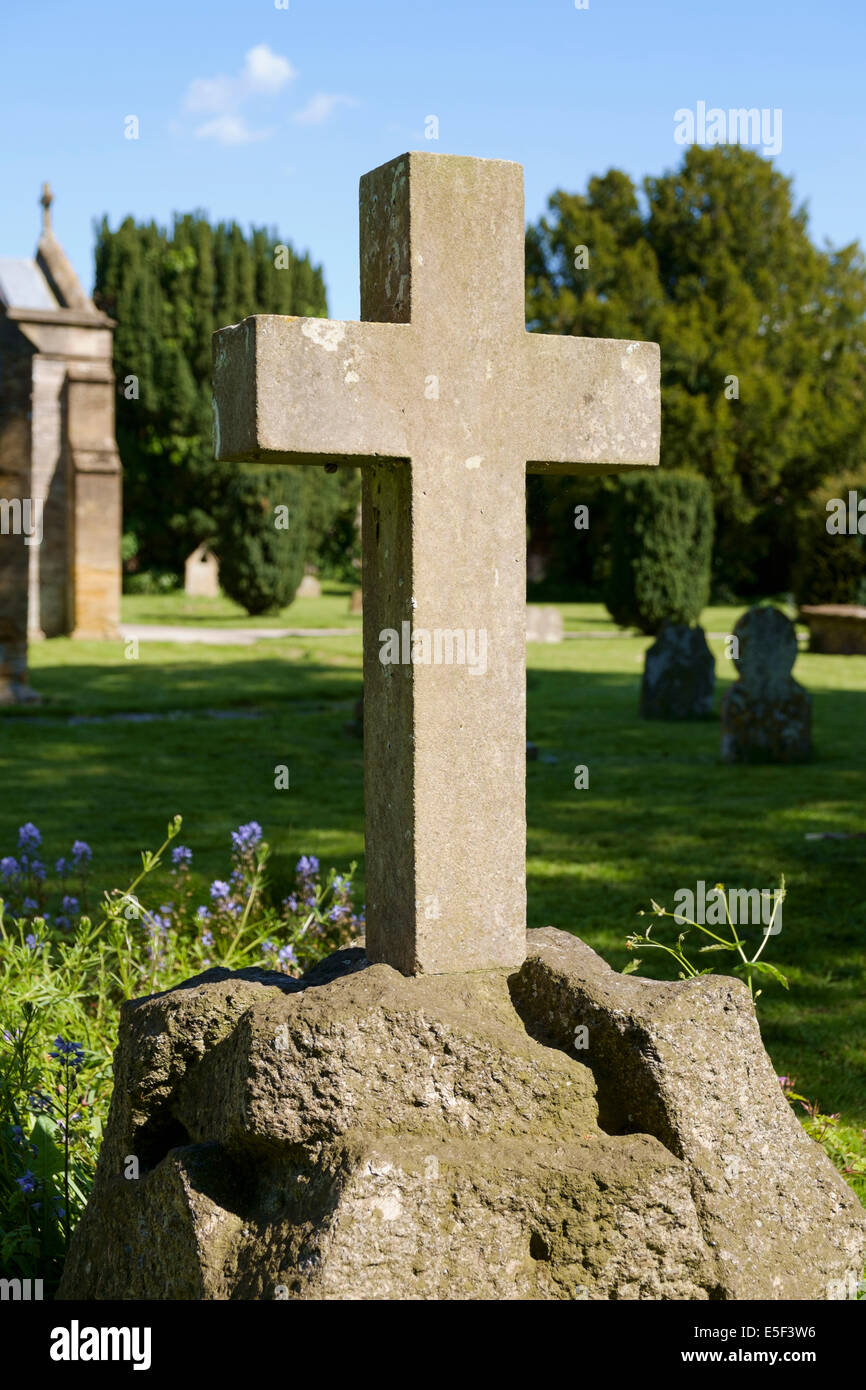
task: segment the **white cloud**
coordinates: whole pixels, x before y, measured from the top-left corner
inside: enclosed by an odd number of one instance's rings
[[[224,114],[196,128],[195,137],[201,139],[213,139],[225,146],[238,146],[267,138],[273,130],[250,130],[244,117],[231,114]]]
[[[246,55],[241,79],[251,92],[276,92],[297,75],[296,71],[286,59],[270,50],[266,44],[261,44],[249,50]]]
[[[340,105],[357,106],[355,99],[347,95],[341,94],[317,93],[302,110],[294,114],[293,119],[296,123],[307,125],[320,124],[327,120]]]
[[[225,116],[237,112],[250,98],[263,94],[276,94],[298,74],[287,59],[274,52],[265,43],[252,48],[246,53],[242,69],[237,76],[218,75],[211,78],[196,78],[191,81],[187,90],[185,104],[188,111]],[[220,122],[208,123],[219,130]]]
[[[185,105],[189,112],[210,117],[194,129],[195,138],[214,141],[225,146],[239,146],[264,139],[273,134],[273,129],[255,129],[249,124],[245,111],[248,104],[257,98],[277,94],[298,75],[287,58],[273,51],[267,44],[258,44],[247,51],[240,71],[233,76],[223,74],[193,79],[186,90]],[[308,126],[324,124],[341,106],[354,106],[358,103],[348,94],[318,92],[292,118],[295,123]]]

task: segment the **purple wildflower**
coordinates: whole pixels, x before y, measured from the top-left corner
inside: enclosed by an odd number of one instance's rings
[[[222,903],[230,897],[231,893],[230,885],[224,881],[216,880],[210,885],[210,892],[212,900],[216,903]]]
[[[36,826],[32,822],[28,822],[19,829],[19,849],[24,850],[33,850],[37,849],[41,846],[42,840],[41,834]]]
[[[5,856],[0,861],[0,877],[6,882],[17,875],[19,871],[19,866],[17,861],[11,856]]]
[[[23,1176],[15,1180],[21,1189],[25,1194],[29,1194],[36,1190],[38,1181],[35,1175],[28,1168]]]
[[[92,852],[89,846],[83,841],[77,840],[73,843],[72,852],[72,861],[74,868],[82,870],[85,868],[92,858]]]
[[[262,841],[262,827],[256,822],[252,820],[249,824],[240,826],[237,831],[232,832],[231,837],[233,849],[240,853],[245,853],[256,847]]]
[[[211,947],[213,944],[213,933],[209,930],[204,930],[201,935],[201,944],[206,947]]]
[[[48,1053],[50,1057],[63,1063],[77,1071],[83,1064],[85,1059],[83,1046],[77,1042],[64,1040],[60,1035],[55,1040],[55,1051]]]
[[[315,856],[302,856],[298,862],[296,868],[297,874],[303,878],[315,876],[319,871],[319,859]]]
[[[174,848],[172,852],[172,862],[175,867],[187,866],[191,863],[192,855],[192,850],[185,846],[179,845]]]

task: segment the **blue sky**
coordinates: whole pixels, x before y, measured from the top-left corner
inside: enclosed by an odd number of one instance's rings
[[[113,225],[126,214],[166,222],[174,210],[205,209],[212,218],[270,225],[324,264],[332,316],[357,318],[357,183],[361,173],[410,148],[511,159],[525,165],[527,218],[536,218],[555,187],[580,190],[589,175],[615,165],[637,178],[677,165],[683,152],[673,139],[675,110],[707,106],[782,109],[782,147],[776,161],[809,207],[815,240],[866,241],[866,9],[861,0],[681,0],[590,0],[586,10],[567,0],[287,0],[183,0],[127,4],[112,0],[15,0],[0,17],[4,80],[0,92],[3,208],[0,223],[0,255],[31,255],[38,231],[40,181],[50,179],[55,191],[54,226],[87,288],[92,285],[92,220],[106,212]],[[425,119],[439,117],[439,141],[425,140]],[[139,140],[124,139],[124,120],[138,116]]]

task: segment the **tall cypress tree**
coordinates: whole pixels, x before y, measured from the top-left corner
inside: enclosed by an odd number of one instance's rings
[[[248,235],[234,222],[212,226],[201,212],[176,215],[171,230],[126,218],[113,232],[104,217],[96,229],[96,302],[118,322],[114,342],[114,365],[118,386],[118,442],[124,467],[125,529],[135,537],[141,568],[160,567],[180,574],[185,556],[202,540],[214,537],[228,470],[213,461],[211,431],[211,335],[215,328],[258,312],[325,317],[328,307],[322,269],[297,253],[273,229],[253,228]],[[331,480],[316,476],[304,485],[322,492],[321,524],[326,530],[340,502]],[[276,268],[275,246],[288,245],[288,267]]]

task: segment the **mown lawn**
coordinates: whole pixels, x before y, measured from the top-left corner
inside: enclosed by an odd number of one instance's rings
[[[636,717],[645,638],[599,636],[528,648],[528,734],[541,755],[527,768],[529,923],[575,930],[619,969],[628,960],[624,942],[651,896],[671,908],[675,889],[705,882],[770,889],[785,875],[788,888],[782,932],[764,953],[790,977],[790,993],[770,982],[758,1005],[764,1036],[777,1070],[797,1078],[797,1089],[858,1130],[866,1125],[866,840],[808,840],[809,832],[863,832],[866,793],[866,658],[799,655],[795,674],[814,696],[815,760],[808,768],[725,767],[718,761],[719,724],[647,724]],[[348,590],[336,588],[320,600],[301,600],[276,619],[248,621],[225,600],[193,601],[171,596],[125,600],[126,622],[203,620],[212,625],[356,626],[357,636],[272,640],[246,647],[141,643],[138,661],[125,659],[123,643],[78,644],[59,639],[31,648],[31,679],[44,698],[39,710],[0,714],[0,854],[14,853],[18,826],[28,819],[40,826],[50,864],[78,837],[91,843],[98,886],[121,886],[133,874],[139,849],[157,844],[169,815],[180,811],[202,884],[227,870],[229,830],[242,821],[259,820],[275,850],[280,874],[305,852],[343,869],[356,857],[363,886],[362,746],[343,729],[361,692],[360,621],[348,615]],[[614,630],[600,605],[562,605],[568,631]],[[703,616],[707,631],[730,632],[740,609],[714,609]],[[721,640],[714,640],[719,696],[733,674]],[[274,768],[289,767],[290,790],[274,790]],[[574,790],[574,768],[589,768],[589,790]],[[645,956],[642,973],[671,974],[659,961]],[[120,717],[129,713],[160,716],[140,723]]]

